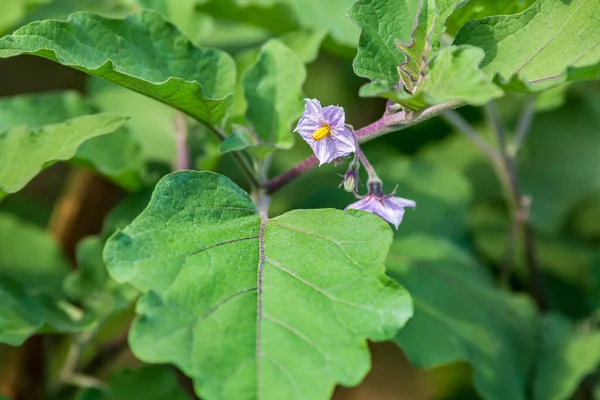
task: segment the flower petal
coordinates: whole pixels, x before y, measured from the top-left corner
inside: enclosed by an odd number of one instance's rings
[[[311,135],[322,126],[318,123],[312,120],[304,117],[299,120],[297,127],[293,131],[298,133],[306,140],[314,140]]]
[[[345,127],[345,117],[344,108],[337,106],[328,106],[322,109],[322,113],[325,121],[333,128],[331,129],[341,128]]]
[[[356,202],[349,205],[345,208],[345,210],[352,209],[362,210],[364,211],[373,212],[371,206],[370,202],[369,200],[371,196],[368,196]]]
[[[416,204],[417,203],[412,200],[407,199],[399,197],[390,197],[386,199],[389,203],[391,203],[393,207],[407,207],[416,208]]]
[[[336,142],[337,147],[339,152],[346,153],[346,155],[355,152],[356,148],[354,134],[348,129],[344,126],[343,128],[332,131],[332,135]]]
[[[331,136],[329,136],[321,140],[316,141],[312,144],[307,141],[312,148],[316,156],[320,162],[320,166],[326,163],[328,163],[341,156],[339,155],[336,147],[335,142]]]
[[[305,107],[305,111],[303,117],[304,118],[314,121],[320,125],[325,119],[323,114],[323,110],[319,100],[315,99],[305,99],[306,102]]]

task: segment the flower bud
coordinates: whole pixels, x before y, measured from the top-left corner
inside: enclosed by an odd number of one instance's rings
[[[350,164],[342,182],[339,186],[343,185],[344,189],[348,192],[354,192],[358,190],[359,173],[360,165],[359,161],[352,161]]]

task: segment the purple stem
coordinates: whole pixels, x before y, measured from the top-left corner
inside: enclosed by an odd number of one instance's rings
[[[464,103],[457,101],[451,101],[430,107],[417,114],[408,114],[404,112],[400,112],[390,115],[385,115],[380,119],[356,131],[355,136],[359,143],[363,143],[388,133],[401,130],[417,124],[436,116],[446,111],[460,107]],[[272,194],[307,171],[318,165],[318,159],[312,155],[294,167],[267,182],[264,186],[268,194]]]

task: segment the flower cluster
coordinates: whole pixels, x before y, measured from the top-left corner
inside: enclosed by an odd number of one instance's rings
[[[355,194],[360,200],[346,207],[346,209],[355,209],[367,211],[377,215],[394,225],[397,230],[402,221],[406,207],[416,208],[416,204],[414,201],[394,196],[395,190],[390,194],[384,194],[382,187],[382,182],[377,176],[374,170],[360,149],[352,131],[345,123],[345,116],[343,108],[338,106],[328,106],[323,108],[317,99],[306,99],[305,111],[294,131],[299,133],[313,150],[321,165],[355,153],[354,159],[351,163],[340,186],[344,185],[344,189]],[[367,196],[359,196],[356,192],[358,188],[358,175],[360,164],[358,160],[359,153],[369,176]]]

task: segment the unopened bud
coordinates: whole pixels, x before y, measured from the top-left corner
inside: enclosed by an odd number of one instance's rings
[[[354,177],[350,176],[343,181],[344,190],[348,192],[354,192],[357,188],[357,183]]]

